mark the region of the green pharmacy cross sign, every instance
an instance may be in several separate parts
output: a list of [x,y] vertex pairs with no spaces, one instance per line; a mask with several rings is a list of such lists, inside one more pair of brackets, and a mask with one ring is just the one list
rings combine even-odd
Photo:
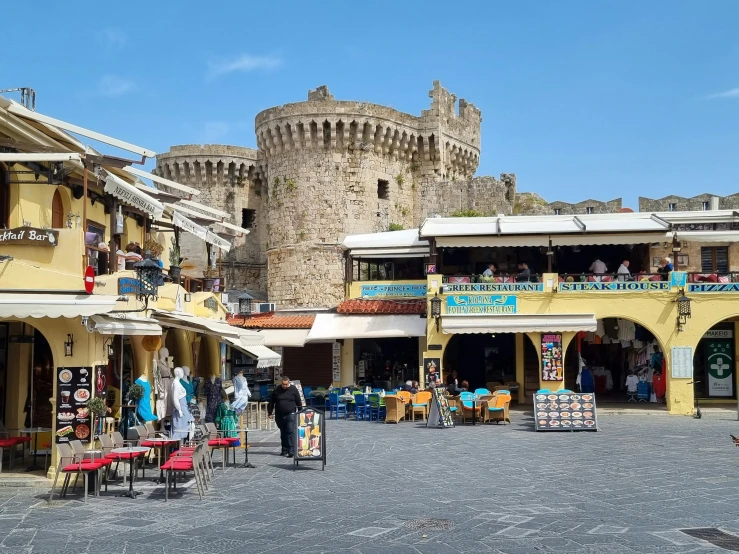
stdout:
[[712,340],[707,344],[706,355],[706,365],[708,376],[708,393],[709,397],[732,397],[733,393],[734,365],[732,345],[730,340]]

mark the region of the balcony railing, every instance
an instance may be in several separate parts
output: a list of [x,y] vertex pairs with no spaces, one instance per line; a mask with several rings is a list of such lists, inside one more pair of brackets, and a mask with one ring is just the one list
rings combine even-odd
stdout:
[[456,275],[452,276],[442,275],[442,283],[447,284],[459,284],[482,283],[523,283],[530,282],[537,283],[541,282],[541,274],[519,275],[521,274],[497,274],[493,276],[479,275]]

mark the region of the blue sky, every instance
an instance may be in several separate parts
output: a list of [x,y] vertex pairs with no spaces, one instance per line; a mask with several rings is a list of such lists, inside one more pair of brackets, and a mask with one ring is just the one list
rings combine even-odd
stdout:
[[305,99],[308,89],[326,83],[338,99],[371,101],[415,114],[427,108],[433,79],[483,110],[482,152],[478,175],[516,172],[519,191],[536,191],[549,201],[624,198],[624,205],[636,208],[637,196],[691,195],[707,192],[723,195],[739,192],[739,4],[734,0],[689,1],[675,0],[609,0],[445,2],[291,2],[141,2],[68,2],[34,22],[25,3],[12,2],[3,8],[2,33],[6,54],[0,58],[0,88],[31,86],[37,91],[37,110],[164,153],[172,144],[223,143],[254,147],[254,115],[264,108]]

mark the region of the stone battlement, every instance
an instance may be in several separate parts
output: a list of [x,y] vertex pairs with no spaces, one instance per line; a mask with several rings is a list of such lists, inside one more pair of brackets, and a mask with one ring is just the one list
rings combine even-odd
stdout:
[[259,153],[256,149],[227,145],[217,145],[211,144],[201,145],[173,145],[168,152],[157,155],[157,163],[154,173],[171,180],[185,184],[195,186],[203,184],[219,184],[227,182],[243,182],[254,177],[259,171]]

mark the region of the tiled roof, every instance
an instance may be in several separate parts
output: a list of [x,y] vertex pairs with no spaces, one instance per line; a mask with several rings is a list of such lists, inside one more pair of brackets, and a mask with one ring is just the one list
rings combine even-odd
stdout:
[[337,308],[337,312],[343,314],[426,314],[426,300],[405,300],[401,299],[393,300],[377,300],[351,299],[342,301]]
[[231,325],[247,328],[268,329],[309,329],[312,327],[315,317],[314,315],[280,315],[273,312],[262,314],[256,314],[246,319],[242,316],[238,315],[233,315],[228,317],[227,322]]

